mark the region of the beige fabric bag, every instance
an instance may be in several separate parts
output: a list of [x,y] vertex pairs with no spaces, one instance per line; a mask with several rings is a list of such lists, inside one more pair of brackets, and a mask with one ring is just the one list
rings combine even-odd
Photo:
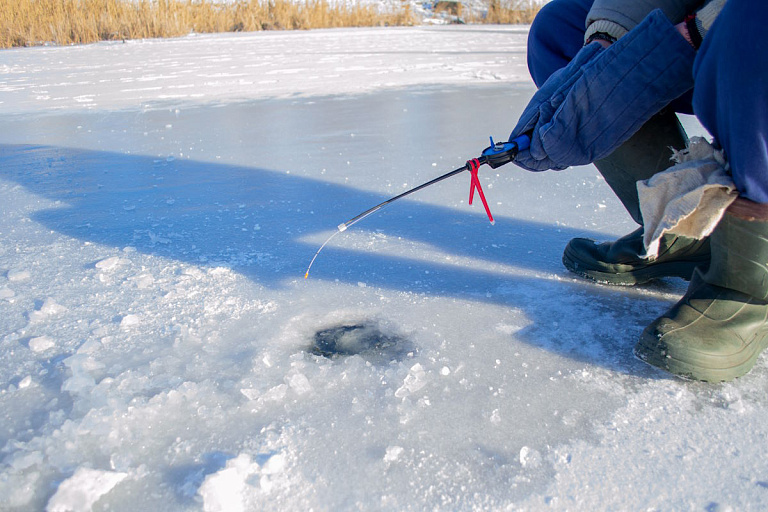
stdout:
[[677,164],[647,180],[639,181],[637,185],[644,226],[644,243],[646,250],[645,258],[655,258],[658,252],[659,240],[663,234],[668,233],[699,239],[709,236],[724,214],[726,209],[739,196],[728,170],[728,165],[722,151],[717,150],[702,137],[693,137],[685,150],[675,151],[672,158]]

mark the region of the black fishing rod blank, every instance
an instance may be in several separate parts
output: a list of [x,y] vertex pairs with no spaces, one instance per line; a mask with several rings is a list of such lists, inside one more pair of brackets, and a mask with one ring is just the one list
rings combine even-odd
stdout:
[[483,151],[480,157],[467,161],[465,165],[435,178],[384,201],[373,207],[338,225],[336,231],[325,241],[314,255],[305,273],[306,279],[315,260],[324,247],[337,235],[363,219],[397,200],[465,171],[469,171],[471,175],[471,180],[469,204],[472,204],[475,190],[478,191],[491,224],[495,223],[479,181],[478,172],[480,166],[487,165],[494,169],[514,160],[519,151],[529,148],[530,139],[526,134],[506,142],[494,143],[493,138],[490,139],[491,145]]

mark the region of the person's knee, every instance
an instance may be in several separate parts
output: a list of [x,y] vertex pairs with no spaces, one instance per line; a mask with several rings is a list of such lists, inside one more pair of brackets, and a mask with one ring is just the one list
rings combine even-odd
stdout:
[[584,24],[593,0],[553,0],[543,6],[532,23],[528,38],[527,57],[529,70],[533,79],[537,86],[541,86],[553,72],[565,66],[582,47],[585,29]]
[[[759,203],[768,203],[768,133],[768,122],[765,115],[768,104],[768,93],[764,85],[768,79],[768,39],[760,29],[761,14],[768,14],[768,7],[753,5],[743,2],[728,2],[706,36],[697,56],[693,72],[695,83],[693,94],[694,110],[698,119],[725,151],[736,186],[742,196]],[[752,34],[749,38],[740,37],[743,34]]]
[[527,56],[529,71],[536,85],[540,86],[553,71],[551,62],[556,56],[554,49],[551,44],[555,37],[553,30],[561,23],[560,2],[555,1],[544,5],[535,18],[530,28],[527,47]]
[[561,2],[554,1],[543,5],[539,12],[538,12],[531,25],[528,38],[529,44],[529,48],[531,43],[538,44],[542,44],[554,37],[553,30],[560,22],[561,15],[560,11],[562,10]]

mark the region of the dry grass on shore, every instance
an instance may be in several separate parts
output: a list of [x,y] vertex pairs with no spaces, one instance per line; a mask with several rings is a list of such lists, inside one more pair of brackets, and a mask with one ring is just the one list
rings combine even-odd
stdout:
[[[416,20],[408,4],[403,3],[401,7],[391,12],[384,12],[372,6],[354,6],[332,5],[324,0],[308,0],[301,2],[286,0],[243,0],[233,3],[221,3],[208,0],[0,0],[0,48],[37,45],[53,43],[60,45],[87,43],[103,40],[117,40],[183,36],[192,32],[202,33],[291,29],[413,25]],[[499,0],[491,0],[487,18],[481,21],[492,23],[525,23],[533,19],[529,9],[501,7]]]
[[101,40],[115,40],[181,36],[193,32],[202,33],[280,29],[299,29],[410,24],[414,21],[407,7],[393,13],[381,13],[370,7],[331,6],[323,0],[310,0],[305,3],[297,3],[286,0],[252,0],[233,3],[219,3],[201,0],[0,0],[0,47],[27,46],[49,43],[62,45],[93,42]]
[[540,5],[529,1],[514,1],[511,3],[502,4],[501,0],[490,0],[487,16],[482,22],[492,24],[530,24],[540,9]]

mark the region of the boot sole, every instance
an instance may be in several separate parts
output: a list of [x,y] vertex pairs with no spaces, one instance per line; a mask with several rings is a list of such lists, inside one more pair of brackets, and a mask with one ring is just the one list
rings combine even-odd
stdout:
[[697,361],[687,361],[664,354],[654,336],[644,333],[634,348],[633,353],[640,360],[648,364],[673,374],[678,377],[688,380],[703,381],[713,383],[731,381],[748,373],[754,366],[761,352],[768,347],[768,328],[764,328],[757,333],[751,342],[746,345],[742,352],[725,357],[708,356],[704,354],[700,354]]
[[705,261],[681,261],[656,263],[626,272],[606,272],[584,267],[570,254],[569,248],[566,247],[562,260],[565,267],[570,271],[580,276],[601,284],[628,286],[644,284],[659,278],[672,277],[678,277],[690,282],[694,269]]

